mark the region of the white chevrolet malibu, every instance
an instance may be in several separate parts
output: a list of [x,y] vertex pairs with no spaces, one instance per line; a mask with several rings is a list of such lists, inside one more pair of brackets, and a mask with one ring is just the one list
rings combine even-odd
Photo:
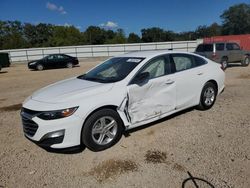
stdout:
[[97,66],[85,74],[55,83],[37,91],[31,96],[24,101],[21,113],[24,133],[26,137],[40,146],[47,149],[71,149],[76,147],[86,145],[91,151],[98,151],[106,149],[118,142],[124,131],[133,128],[152,122],[187,108],[195,106],[201,110],[205,110],[209,109],[214,105],[217,95],[223,91],[225,75],[219,64],[212,61],[201,56],[190,53],[167,51],[147,51],[145,52],[135,52],[122,55],[112,58]]

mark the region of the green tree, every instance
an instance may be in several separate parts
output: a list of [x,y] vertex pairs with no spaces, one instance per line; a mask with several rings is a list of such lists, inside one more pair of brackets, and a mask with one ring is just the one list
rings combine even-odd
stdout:
[[23,25],[18,21],[1,21],[0,26],[0,48],[3,49],[13,49],[25,47],[26,43],[23,37]]
[[100,28],[101,27],[93,26],[89,26],[84,33],[86,42],[88,43],[86,44],[104,44],[106,40],[105,34],[105,30]]
[[53,46],[63,46],[78,45],[83,43],[83,37],[78,29],[73,26],[54,26],[53,31],[53,33],[50,39],[50,45]]
[[145,42],[158,42],[169,41],[173,41],[174,39],[174,34],[175,36],[174,32],[170,31],[166,31],[160,28],[156,27],[152,27],[152,28],[143,29],[141,30],[142,36],[142,41]]
[[136,34],[134,33],[130,33],[127,40],[129,44],[130,43],[140,43],[141,41],[140,37]]
[[27,24],[24,24],[23,31],[26,42],[27,40],[28,47],[43,47],[48,46],[50,45],[49,38],[51,38],[51,37],[53,33],[53,26],[50,24],[39,23],[38,25],[33,25],[29,23],[25,23]]
[[229,9],[225,10],[221,16],[220,16],[222,19],[222,33],[226,35],[235,34],[245,34],[250,33],[250,4],[241,3],[243,4],[239,4],[229,7]]

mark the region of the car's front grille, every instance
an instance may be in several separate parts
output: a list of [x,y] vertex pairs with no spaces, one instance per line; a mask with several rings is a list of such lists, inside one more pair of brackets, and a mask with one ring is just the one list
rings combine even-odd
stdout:
[[23,130],[25,134],[32,137],[33,136],[34,136],[38,128],[38,126],[35,122],[28,118],[23,115],[22,114],[22,118]]

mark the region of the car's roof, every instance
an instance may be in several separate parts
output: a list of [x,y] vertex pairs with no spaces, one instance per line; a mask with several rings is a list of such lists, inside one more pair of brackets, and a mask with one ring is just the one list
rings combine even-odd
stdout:
[[149,50],[151,51],[141,51],[131,52],[117,56],[118,57],[134,57],[149,58],[156,56],[167,54],[175,53],[179,53],[192,54],[188,52],[177,51],[167,50],[151,50],[153,51]]
[[61,53],[57,53],[53,54],[49,54],[48,56],[53,55],[64,55],[69,56],[69,55]]
[[228,41],[218,41],[214,42],[209,42],[198,44],[201,45],[205,45],[210,44],[208,45],[213,44],[226,43],[236,43],[238,42]]

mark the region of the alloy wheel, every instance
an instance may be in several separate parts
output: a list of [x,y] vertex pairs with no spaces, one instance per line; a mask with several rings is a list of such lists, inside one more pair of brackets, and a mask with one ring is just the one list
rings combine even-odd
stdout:
[[209,87],[205,90],[204,95],[204,101],[205,105],[209,106],[212,105],[215,99],[215,92],[213,88],[211,87]]
[[116,121],[115,120],[115,119],[109,116],[105,116],[100,118],[95,122],[93,127],[92,130],[92,138],[95,143],[99,145],[105,145],[111,142],[115,137],[117,133],[118,126]]

